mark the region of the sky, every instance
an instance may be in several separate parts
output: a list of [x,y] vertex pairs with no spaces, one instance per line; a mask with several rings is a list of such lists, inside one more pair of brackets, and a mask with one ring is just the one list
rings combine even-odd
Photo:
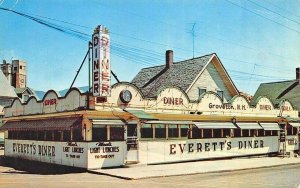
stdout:
[[[6,8],[29,15],[61,28],[75,30],[84,34],[83,38],[76,37],[72,34],[59,31],[9,11],[0,10],[0,60],[4,59],[10,62],[13,58],[27,61],[27,85],[33,89],[46,91],[50,89],[59,90],[69,88],[88,49],[88,43],[95,27],[100,24],[106,26],[110,31],[111,45],[111,68],[121,81],[131,81],[141,68],[165,64],[165,50],[174,50],[174,61],[176,62],[197,57],[209,54],[216,53],[239,90],[253,95],[261,83],[280,81],[295,79],[295,69],[300,66],[300,0],[242,0],[203,0],[199,1],[185,0],[112,0],[108,1],[96,0],[0,0],[0,8]],[[88,71],[86,61],[74,85],[78,87],[88,85]],[[116,82],[112,77],[112,83]]]

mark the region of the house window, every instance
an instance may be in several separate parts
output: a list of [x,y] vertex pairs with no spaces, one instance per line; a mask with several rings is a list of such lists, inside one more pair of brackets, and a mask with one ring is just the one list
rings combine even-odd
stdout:
[[198,88],[199,96],[199,97],[205,93],[206,91],[206,89],[204,88]]
[[223,91],[217,91],[218,96],[223,100],[224,95],[223,97]]

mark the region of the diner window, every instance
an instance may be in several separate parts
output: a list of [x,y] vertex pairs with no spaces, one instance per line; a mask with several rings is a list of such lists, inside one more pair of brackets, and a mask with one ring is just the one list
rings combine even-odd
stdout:
[[52,132],[54,131],[46,131],[46,140],[50,141],[53,140],[52,136]]
[[214,129],[213,132],[214,135],[212,136],[215,138],[222,138],[222,129]]
[[73,132],[73,141],[82,141],[83,140],[82,133],[82,129],[81,128],[77,128],[72,130]]
[[192,137],[193,139],[197,139],[201,138],[201,129],[197,128],[199,127],[193,126],[192,129]]
[[155,127],[155,138],[166,138],[166,128],[164,124],[156,124]]
[[293,135],[293,127],[290,125],[288,125],[287,128],[287,135]]
[[297,127],[293,127],[293,135],[297,135],[297,131],[298,131]]
[[254,137],[257,136],[257,130],[253,129],[250,129],[250,137]]
[[179,136],[179,130],[178,125],[168,125],[168,137],[171,138],[178,138]]
[[124,127],[122,126],[115,126],[111,125],[110,128],[110,140],[115,141],[124,141]]
[[212,138],[212,131],[214,130],[210,129],[203,129],[203,138]]
[[224,138],[229,137],[233,137],[232,132],[234,130],[230,129],[223,129],[223,136]]
[[189,135],[189,125],[180,125],[181,135],[179,136],[184,137],[188,137]]
[[249,137],[250,133],[249,134],[249,129],[242,129],[242,137]]
[[141,138],[151,138],[152,140],[153,136],[153,130],[151,124],[143,124],[141,127]]
[[199,96],[198,94],[199,97],[205,93],[206,93],[206,89],[204,88],[198,88],[198,92]]
[[265,130],[265,136],[271,136],[272,135],[272,131],[270,130]]
[[92,140],[95,141],[107,141],[107,127],[104,125],[103,127],[99,127],[95,128],[92,129]]
[[71,131],[70,130],[67,130],[63,131],[63,141],[71,141]]
[[234,137],[241,137],[241,129],[234,129]]
[[223,95],[224,95],[223,91],[219,91],[221,90],[217,91],[217,95],[222,99],[222,102],[224,97]]
[[272,132],[272,136],[278,136],[278,132],[280,131],[274,130]]
[[62,131],[54,131],[54,140],[57,141],[61,141],[62,133]]
[[264,130],[263,129],[259,129],[258,132],[258,136],[260,137],[264,136]]
[[37,131],[37,140],[44,140],[45,139],[45,135],[44,131]]

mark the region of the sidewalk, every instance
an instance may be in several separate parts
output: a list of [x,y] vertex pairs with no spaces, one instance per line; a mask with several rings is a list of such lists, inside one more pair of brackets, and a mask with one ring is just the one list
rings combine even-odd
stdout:
[[300,163],[300,158],[294,158],[264,157],[259,158],[247,158],[239,159],[237,158],[233,159],[210,161],[204,161],[190,162],[170,164],[156,165],[133,165],[127,166],[123,168],[105,169],[91,170],[88,172],[107,175],[121,178],[126,179],[139,179],[155,177],[160,177],[180,175],[187,175],[203,173],[208,173],[241,170],[277,166],[293,164],[297,164]]

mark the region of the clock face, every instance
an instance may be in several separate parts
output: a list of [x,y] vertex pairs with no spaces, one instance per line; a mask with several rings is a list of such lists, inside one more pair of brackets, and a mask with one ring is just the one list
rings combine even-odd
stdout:
[[124,103],[129,103],[131,101],[132,97],[132,95],[130,91],[128,90],[123,90],[122,92],[121,90],[120,96],[120,100]]

